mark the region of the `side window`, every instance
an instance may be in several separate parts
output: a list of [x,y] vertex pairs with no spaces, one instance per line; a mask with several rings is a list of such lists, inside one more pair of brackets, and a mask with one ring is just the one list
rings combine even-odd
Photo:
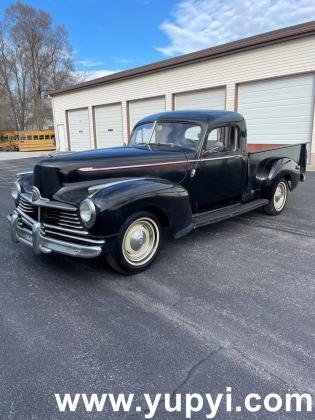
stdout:
[[219,127],[214,129],[208,134],[205,147],[207,151],[217,147],[218,146],[222,145],[222,149],[214,150],[215,151],[236,151],[239,147],[239,128],[235,126],[225,126]]
[[240,131],[239,127],[235,126],[231,126],[230,128],[230,132],[229,141],[230,149],[228,150],[235,151],[240,149]]

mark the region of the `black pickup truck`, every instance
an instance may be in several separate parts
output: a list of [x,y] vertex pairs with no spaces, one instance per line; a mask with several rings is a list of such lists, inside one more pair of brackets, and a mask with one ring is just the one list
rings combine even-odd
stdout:
[[304,180],[306,168],[306,144],[284,145],[247,145],[245,121],[241,114],[225,111],[176,111],[147,116],[135,126],[127,147],[61,154],[43,159],[37,164],[32,172],[18,174],[11,193],[16,205],[15,210],[8,217],[13,241],[30,245],[36,253],[47,253],[56,252],[72,256],[88,258],[104,254],[113,268],[125,274],[136,273],[148,267],[156,257],[160,248],[163,228],[167,228],[175,238],[180,238],[198,227],[232,217],[262,207],[268,215],[278,215],[284,209],[289,191],[293,190],[300,180]]

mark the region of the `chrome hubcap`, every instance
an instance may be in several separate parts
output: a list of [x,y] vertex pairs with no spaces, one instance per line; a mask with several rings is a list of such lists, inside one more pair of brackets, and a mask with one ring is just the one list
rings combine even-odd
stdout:
[[159,230],[157,224],[151,218],[140,218],[132,223],[125,232],[122,243],[122,251],[125,258],[131,265],[138,266],[146,264],[154,256],[159,244]]
[[132,235],[130,239],[130,244],[131,248],[135,251],[139,251],[140,249],[144,244],[146,240],[146,235],[144,231],[142,230],[136,230]]
[[278,185],[274,194],[274,206],[277,211],[281,211],[283,208],[286,202],[287,196],[287,187],[285,183],[281,181]]

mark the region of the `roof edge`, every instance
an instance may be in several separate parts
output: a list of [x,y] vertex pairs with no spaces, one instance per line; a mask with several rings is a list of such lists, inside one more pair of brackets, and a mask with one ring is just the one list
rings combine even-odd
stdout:
[[54,96],[87,88],[93,87],[117,81],[135,77],[185,65],[218,57],[251,49],[281,42],[292,39],[313,35],[315,34],[315,21],[311,21],[296,25],[245,38],[194,52],[141,66],[115,73],[110,75],[73,85],[63,89],[53,91],[48,94]]

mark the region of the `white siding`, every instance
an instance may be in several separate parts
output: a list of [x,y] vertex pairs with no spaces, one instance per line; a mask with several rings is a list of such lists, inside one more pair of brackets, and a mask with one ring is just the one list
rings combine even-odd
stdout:
[[142,100],[130,101],[129,104],[130,131],[131,132],[136,123],[145,116],[165,111],[166,107],[165,106],[165,97],[156,97],[154,98],[150,98]]
[[121,104],[110,104],[112,105],[99,106],[94,109],[95,121],[96,140],[98,148],[103,148],[114,147],[123,145],[122,118],[122,113]]
[[248,141],[251,143],[276,143],[281,144],[305,142],[311,142],[313,113],[314,87],[314,75],[310,74],[307,75],[295,76],[263,81],[241,85],[239,88],[239,112],[243,114],[246,120],[248,132]]
[[69,132],[70,138],[71,150],[76,151],[85,150],[90,149],[90,134],[89,119],[88,108],[84,109],[79,109],[68,111],[68,116]]
[[[126,106],[128,101],[156,96],[165,95],[166,103],[166,110],[172,110],[172,95],[178,92],[222,86],[226,86],[226,109],[235,110],[235,88],[236,84],[262,79],[315,71],[315,35],[305,37],[228,55],[205,61],[128,79],[117,81],[92,88],[82,89],[76,92],[70,92],[54,96],[53,103],[54,107],[55,125],[65,123],[65,111],[73,108],[86,106],[90,107],[107,103],[122,102],[123,116],[123,134],[126,141],[128,132]],[[313,145],[315,152],[315,141]]]
[[207,109],[205,110],[214,109],[225,109],[225,88],[216,88],[199,91],[179,93],[175,95],[175,109],[181,110],[188,109]]

